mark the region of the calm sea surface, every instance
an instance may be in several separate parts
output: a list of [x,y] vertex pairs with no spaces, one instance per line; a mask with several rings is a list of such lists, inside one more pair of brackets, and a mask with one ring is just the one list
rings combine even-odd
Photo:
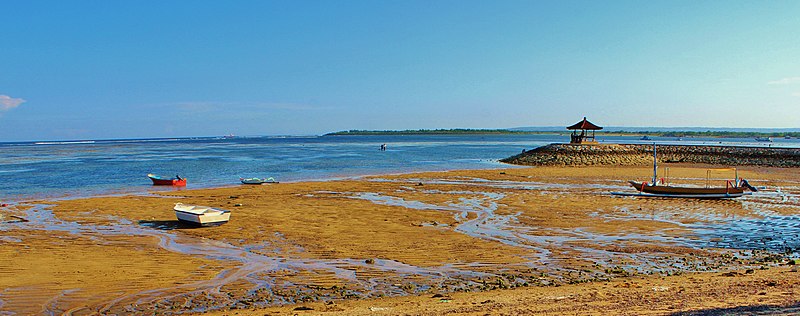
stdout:
[[[176,189],[169,187],[153,187],[146,175],[152,173],[173,177],[177,174],[188,179],[188,188],[216,187],[239,184],[239,177],[273,177],[279,181],[322,180],[375,174],[462,169],[478,169],[510,167],[496,160],[519,153],[523,149],[529,149],[555,142],[569,142],[569,135],[448,135],[444,136],[357,136],[279,137],[194,138],[133,140],[106,140],[71,142],[38,142],[0,143],[0,200],[5,202],[39,198],[50,198],[112,194]],[[767,146],[752,139],[710,139],[695,138],[684,140],[654,137],[652,141],[641,141],[636,137],[602,137],[601,142],[614,143],[713,144],[724,145]],[[775,139],[771,146],[800,147],[800,139]],[[387,144],[387,151],[379,151],[381,144]]]

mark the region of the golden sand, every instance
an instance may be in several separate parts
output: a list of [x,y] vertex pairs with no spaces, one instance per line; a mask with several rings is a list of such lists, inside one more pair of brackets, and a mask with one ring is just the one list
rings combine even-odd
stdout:
[[[209,311],[246,314],[338,312],[342,314],[433,314],[448,313],[483,314],[492,311],[508,314],[550,312],[588,314],[631,311],[663,313],[712,308],[797,304],[800,296],[792,295],[800,275],[778,265],[786,260],[767,252],[745,249],[717,249],[729,236],[696,235],[697,227],[710,228],[744,218],[762,219],[766,216],[798,216],[800,190],[794,169],[745,168],[738,174],[757,186],[767,186],[767,192],[735,200],[649,199],[611,196],[608,192],[628,190],[626,180],[647,181],[652,169],[635,167],[540,167],[497,170],[471,170],[368,177],[356,180],[288,183],[56,201],[40,201],[4,208],[0,222],[0,311],[28,313],[73,311],[77,314]],[[171,207],[178,202],[231,209],[231,222],[217,227],[192,229],[178,224]],[[671,166],[671,181],[699,184],[705,182],[705,166]],[[729,277],[720,276],[730,270],[743,272]],[[294,310],[302,305],[312,311]]]

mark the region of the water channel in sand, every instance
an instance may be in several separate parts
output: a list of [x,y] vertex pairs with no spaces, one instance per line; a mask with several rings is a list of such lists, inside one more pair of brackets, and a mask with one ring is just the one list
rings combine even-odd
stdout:
[[[770,210],[787,206],[796,206],[799,198],[792,194],[768,192],[725,203],[740,203],[752,213],[746,216],[730,216],[665,208],[656,212],[646,212],[635,209],[621,208],[611,214],[592,214],[599,219],[643,219],[673,223],[692,233],[678,237],[661,231],[651,234],[605,234],[583,229],[568,230],[524,226],[519,221],[520,213],[501,215],[495,213],[506,194],[480,191],[480,187],[543,191],[581,190],[580,194],[600,194],[619,187],[612,185],[569,185],[529,182],[498,181],[470,178],[456,180],[424,180],[429,183],[466,185],[476,190],[446,191],[428,190],[412,186],[420,179],[410,179],[404,189],[418,193],[463,196],[441,205],[370,192],[316,192],[316,196],[337,195],[410,209],[435,210],[452,214],[457,226],[436,225],[477,238],[499,242],[526,250],[528,262],[526,266],[542,273],[541,284],[563,281],[575,269],[561,264],[559,250],[569,248],[571,256],[597,263],[598,269],[584,278],[607,276],[602,271],[624,263],[623,268],[649,273],[715,269],[719,266],[711,262],[705,265],[672,260],[669,253],[626,253],[607,250],[613,245],[622,242],[679,246],[699,249],[716,248],[731,249],[744,257],[742,250],[794,251],[800,248],[800,216],[785,216]],[[506,268],[478,262],[436,267],[418,267],[391,260],[376,259],[371,263],[350,259],[305,259],[289,258],[277,253],[263,251],[259,245],[238,246],[214,240],[194,238],[182,234],[172,226],[149,222],[134,223],[122,218],[112,218],[113,224],[101,225],[72,222],[59,219],[42,204],[23,211],[25,221],[5,222],[0,231],[21,230],[20,236],[3,235],[2,242],[23,242],[25,230],[59,231],[77,235],[87,235],[99,239],[112,236],[144,236],[157,238],[159,247],[171,252],[220,260],[230,265],[213,278],[166,288],[145,290],[136,293],[114,297],[91,310],[110,313],[146,311],[178,302],[189,302],[175,308],[179,311],[201,311],[225,307],[291,303],[304,295],[317,299],[332,299],[352,296],[369,297],[418,293],[434,287],[479,288],[482,281],[504,272]],[[42,303],[44,314],[77,312],[70,297],[78,293],[81,289],[67,289]],[[26,289],[4,289],[0,294],[0,311],[9,306],[20,306],[14,302],[26,293]],[[313,278],[334,278],[347,288],[316,293]],[[225,287],[243,282],[249,285],[245,295],[230,296]],[[305,277],[284,278],[283,275],[295,275],[300,272],[307,273]],[[15,313],[39,312],[41,308],[37,307],[27,311],[14,310]],[[532,280],[518,278],[513,281],[522,284]],[[692,222],[680,221],[691,216]]]
[[[310,292],[310,288],[301,285],[278,281],[267,276],[270,272],[281,271],[285,273],[303,271],[331,273],[337,279],[349,285],[347,294],[367,297],[379,295],[397,295],[410,294],[401,288],[402,284],[387,282],[382,276],[391,275],[398,279],[420,279],[425,281],[413,286],[416,291],[423,291],[432,286],[441,285],[449,281],[471,284],[481,277],[486,277],[490,274],[475,271],[461,270],[451,266],[444,266],[436,268],[422,268],[395,261],[375,259],[370,264],[363,261],[346,259],[322,260],[285,258],[277,254],[257,253],[258,247],[237,247],[227,243],[206,239],[194,238],[171,232],[175,227],[156,223],[135,224],[125,219],[116,219],[116,225],[92,225],[60,220],[44,205],[37,205],[24,212],[25,221],[7,222],[0,230],[13,230],[17,231],[34,230],[57,231],[80,235],[90,235],[100,240],[105,236],[146,236],[158,238],[160,247],[172,252],[230,262],[230,267],[220,271],[215,278],[168,288],[148,290],[111,299],[98,309],[105,313],[142,311],[141,307],[152,308],[154,303],[187,300],[192,302],[185,311],[201,311],[236,305],[241,301],[248,301],[248,297],[231,298],[221,289],[225,286],[242,280],[252,284],[248,293],[273,299],[262,304],[293,303],[296,298],[296,292],[291,296],[282,296],[280,286]],[[70,309],[70,296],[81,289],[70,289],[47,301],[42,308],[33,306],[31,310],[14,312],[42,312],[46,314],[59,314],[79,311]],[[18,289],[4,289],[0,294],[0,311],[7,305],[19,306],[13,300],[23,299],[25,292]],[[363,277],[359,274],[363,270],[377,271],[378,278]],[[5,240],[11,242],[23,242],[24,236],[14,237],[5,236]],[[7,293],[20,293],[13,296]]]
[[[554,263],[550,246],[576,242],[589,241],[598,246],[609,246],[619,242],[630,242],[664,244],[700,249],[711,248],[722,248],[741,250],[763,250],[788,253],[800,251],[800,215],[783,216],[769,209],[798,206],[800,198],[796,195],[779,191],[763,192],[736,200],[724,200],[720,203],[739,203],[752,212],[749,216],[725,216],[685,209],[679,210],[663,209],[656,213],[639,213],[623,208],[624,217],[594,214],[599,218],[636,220],[641,219],[671,223],[690,230],[691,234],[682,236],[627,233],[623,235],[602,234],[580,229],[550,229],[552,234],[541,234],[541,230],[518,224],[517,216],[521,214],[495,215],[499,201],[506,195],[479,191],[458,191],[446,192],[426,190],[418,191],[428,194],[476,195],[482,198],[459,198],[459,202],[446,205],[435,205],[372,193],[355,193],[351,197],[371,201],[378,204],[400,206],[413,209],[422,209],[454,212],[454,218],[459,223],[455,230],[473,237],[501,242],[508,245],[533,250],[534,254],[529,265],[539,268]],[[517,190],[562,191],[568,188],[572,190],[589,190],[583,194],[605,194],[610,191],[626,189],[627,186],[592,183],[576,184],[562,184],[525,181],[499,181],[476,178],[450,179],[411,179],[403,180],[409,183],[452,184]],[[664,272],[663,260],[659,254],[629,254],[573,245],[570,250],[581,253],[580,258],[594,261],[601,265],[605,262],[636,262],[639,264],[627,266],[641,272]],[[377,182],[395,182],[399,180],[373,179]],[[468,220],[468,213],[476,214],[476,218]],[[418,190],[413,186],[405,186],[406,190]],[[681,222],[685,218],[693,219],[690,223]]]

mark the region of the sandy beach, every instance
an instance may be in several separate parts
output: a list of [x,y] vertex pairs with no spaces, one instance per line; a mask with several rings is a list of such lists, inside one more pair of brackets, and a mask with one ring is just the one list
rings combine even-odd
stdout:
[[[151,314],[198,313],[229,315],[300,314],[510,314],[666,314],[695,311],[768,311],[772,313],[797,313],[800,299],[796,292],[800,276],[789,263],[800,242],[798,219],[800,215],[800,189],[794,168],[741,167],[739,175],[765,190],[736,200],[660,199],[612,196],[608,192],[629,190],[626,180],[648,180],[653,170],[647,167],[531,167],[494,170],[468,170],[373,176],[350,180],[287,183],[194,190],[185,189],[147,194],[30,202],[0,208],[0,311],[21,314],[57,313],[88,314],[146,313]],[[177,222],[172,207],[177,202],[231,209],[231,222],[218,227],[192,228]],[[676,182],[703,184],[708,165],[670,165],[670,179]]]

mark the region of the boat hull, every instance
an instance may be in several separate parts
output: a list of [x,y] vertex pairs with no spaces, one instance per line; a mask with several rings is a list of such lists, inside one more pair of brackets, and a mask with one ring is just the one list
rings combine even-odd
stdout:
[[206,214],[201,215],[182,212],[180,211],[176,211],[176,216],[178,220],[187,224],[198,226],[216,226],[221,225],[228,222],[230,218],[230,212],[223,213],[210,215]]
[[273,178],[262,179],[258,178],[240,178],[241,184],[258,185],[272,183],[278,183],[276,180],[275,182]]
[[180,186],[186,186],[188,180],[184,179],[180,179],[174,178],[169,179],[161,177],[156,175],[150,174],[148,174],[148,176],[151,180],[153,183],[153,185],[157,185]]
[[647,197],[668,198],[684,198],[707,199],[718,199],[737,198],[745,195],[745,193],[717,194],[658,194],[638,192],[637,193],[623,192],[611,192],[612,195],[623,196]]
[[731,187],[701,188],[685,187],[663,186],[651,186],[640,183],[629,181],[629,182],[637,191],[645,193],[671,195],[717,195],[715,196],[724,195],[735,195],[742,196],[745,188],[739,187]]
[[208,207],[204,206],[188,205],[180,203],[177,203],[174,208],[177,219],[181,222],[197,226],[214,226],[223,224],[229,221],[231,212],[226,210]]

